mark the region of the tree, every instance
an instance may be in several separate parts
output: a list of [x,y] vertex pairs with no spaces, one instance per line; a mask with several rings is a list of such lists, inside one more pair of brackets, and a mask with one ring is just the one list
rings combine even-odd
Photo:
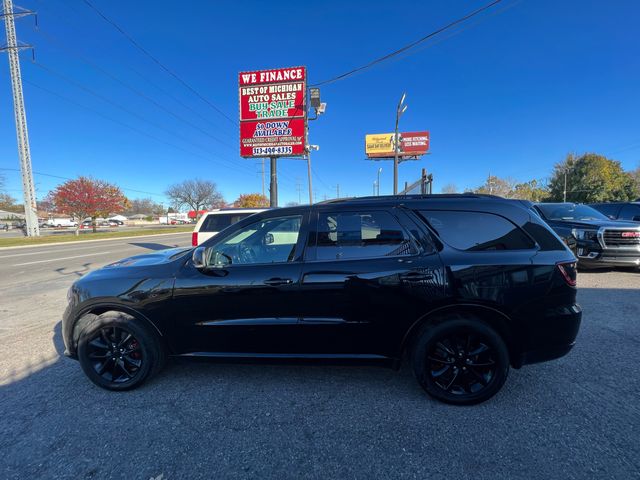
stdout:
[[500,177],[490,175],[487,179],[485,183],[473,191],[474,193],[495,195],[500,196],[505,198],[509,198],[513,191],[516,183],[513,179],[505,178],[498,178]]
[[196,212],[196,217],[199,218],[199,212],[206,208],[219,208],[225,205],[222,194],[218,191],[215,183],[210,181],[198,179],[188,180],[171,185],[164,194],[178,207],[186,205]]
[[151,216],[156,215],[160,215],[164,213],[164,209],[162,205],[156,202],[150,198],[144,198],[140,199],[132,199],[130,202],[130,206],[122,213],[125,215],[129,215],[142,214]]
[[554,201],[563,201],[566,175],[566,200],[571,202],[588,203],[592,202],[625,201],[634,200],[638,197],[640,190],[632,174],[623,170],[619,162],[594,153],[587,153],[580,156],[569,154],[564,161],[555,165],[552,177],[549,183],[550,199]]
[[452,183],[448,183],[450,184],[447,184],[441,189],[441,193],[446,194],[451,194],[458,193],[458,189],[456,185]]
[[249,194],[241,194],[238,199],[234,202],[233,206],[237,208],[260,208],[269,206],[269,199],[265,196],[259,193],[251,193]]
[[14,198],[10,195],[6,193],[0,193],[0,210],[13,211],[16,209],[16,199]]
[[[95,219],[99,216],[106,216],[112,213],[118,213],[128,208],[128,201],[118,187],[105,181],[93,179],[88,177],[81,177],[77,179],[68,181],[58,186],[50,195],[56,210],[61,213],[70,215],[77,219],[79,226],[86,217],[92,218],[93,231],[96,231]],[[80,234],[77,228],[76,235]]]
[[528,200],[534,202],[540,202],[547,198],[549,194],[548,190],[536,180],[530,180],[532,181],[516,184],[514,187],[509,197],[515,199]]
[[635,185],[635,189],[639,192],[640,192],[640,167],[637,167],[636,169],[631,172],[630,173],[631,176]]

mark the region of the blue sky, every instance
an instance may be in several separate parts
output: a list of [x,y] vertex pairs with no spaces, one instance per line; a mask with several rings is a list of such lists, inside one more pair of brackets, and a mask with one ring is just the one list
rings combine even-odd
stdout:
[[[237,72],[245,70],[307,65],[310,83],[327,79],[385,54],[483,5],[486,1],[360,2],[192,1],[185,2],[153,1],[91,0],[142,45],[234,120],[229,122],[151,62],[80,0],[25,0],[19,5],[38,11],[39,32],[28,17],[17,21],[19,39],[36,47],[36,61],[50,71],[33,64],[29,52],[22,53],[22,69],[37,193],[40,198],[62,180],[41,174],[69,177],[88,175],[115,182],[132,198],[150,196],[160,202],[168,185],[194,176],[214,180],[229,202],[241,193],[262,191],[259,162],[238,157],[238,118]],[[365,161],[364,134],[393,131],[395,106],[402,92],[407,92],[408,109],[401,121],[401,131],[430,130],[432,152],[421,161],[402,164],[399,182],[416,180],[422,166],[435,175],[435,191],[452,182],[460,189],[479,186],[489,173],[523,180],[547,178],[553,166],[569,152],[595,151],[618,159],[629,170],[640,165],[640,42],[637,31],[640,3],[632,1],[600,2],[593,1],[505,0],[493,10],[403,56],[321,89],[328,112],[310,126],[310,142],[321,146],[313,156],[315,198],[333,197],[339,183],[341,195],[370,195],[378,166],[383,166],[381,193],[392,192],[392,163]],[[8,64],[5,56],[0,57],[0,168],[18,169]],[[280,204],[295,200],[307,198],[305,162],[281,159]],[[163,110],[82,61],[80,55],[163,106]],[[11,195],[21,198],[19,172],[2,169]],[[109,101],[94,97],[77,85],[91,89]],[[62,74],[77,83],[73,85],[55,74]]]

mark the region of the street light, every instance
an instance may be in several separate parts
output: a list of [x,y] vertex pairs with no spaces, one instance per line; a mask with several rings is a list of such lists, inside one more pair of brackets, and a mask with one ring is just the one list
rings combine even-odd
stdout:
[[394,137],[394,179],[393,192],[396,196],[398,192],[398,161],[399,147],[398,128],[399,120],[402,115],[406,110],[408,106],[403,104],[406,97],[406,93],[403,94],[398,104],[396,112],[395,132]]
[[382,171],[382,168],[380,167],[377,172],[377,196],[381,195],[380,194],[380,175]]

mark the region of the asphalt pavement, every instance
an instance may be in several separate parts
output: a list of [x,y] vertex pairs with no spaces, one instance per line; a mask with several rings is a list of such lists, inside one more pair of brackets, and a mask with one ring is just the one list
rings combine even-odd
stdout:
[[84,377],[77,362],[61,357],[60,317],[65,305],[65,291],[74,279],[86,272],[124,256],[165,247],[190,244],[188,234],[0,251],[0,425],[0,478],[115,478],[167,479],[226,478],[286,478],[547,479],[640,479],[640,368],[640,274],[633,272],[581,273],[579,300],[585,312],[576,348],[564,359],[511,371],[504,389],[489,402],[473,407],[453,407],[436,402],[425,395],[406,366],[399,372],[379,367],[248,363],[244,364],[174,361],[149,383],[134,391],[114,394],[97,388]]

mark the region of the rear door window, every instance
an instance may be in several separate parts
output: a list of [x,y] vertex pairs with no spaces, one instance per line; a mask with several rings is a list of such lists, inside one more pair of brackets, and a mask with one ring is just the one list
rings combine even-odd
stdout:
[[318,219],[316,249],[316,260],[325,260],[358,259],[411,255],[417,253],[417,249],[406,232],[394,216],[385,211],[372,211],[370,212],[320,212]]
[[435,231],[443,242],[458,250],[471,251],[520,250],[534,248],[535,245],[531,238],[512,222],[498,215],[482,212],[421,210],[421,214]]
[[592,207],[594,208],[610,218],[616,218],[616,215],[619,209],[619,205],[613,204],[599,204],[601,205],[596,205]]
[[621,210],[618,219],[625,220],[640,221],[640,206],[636,205],[625,205]]
[[202,232],[220,232],[225,228],[253,214],[249,212],[241,213],[233,212],[235,213],[231,213],[209,214],[204,220],[200,230]]

